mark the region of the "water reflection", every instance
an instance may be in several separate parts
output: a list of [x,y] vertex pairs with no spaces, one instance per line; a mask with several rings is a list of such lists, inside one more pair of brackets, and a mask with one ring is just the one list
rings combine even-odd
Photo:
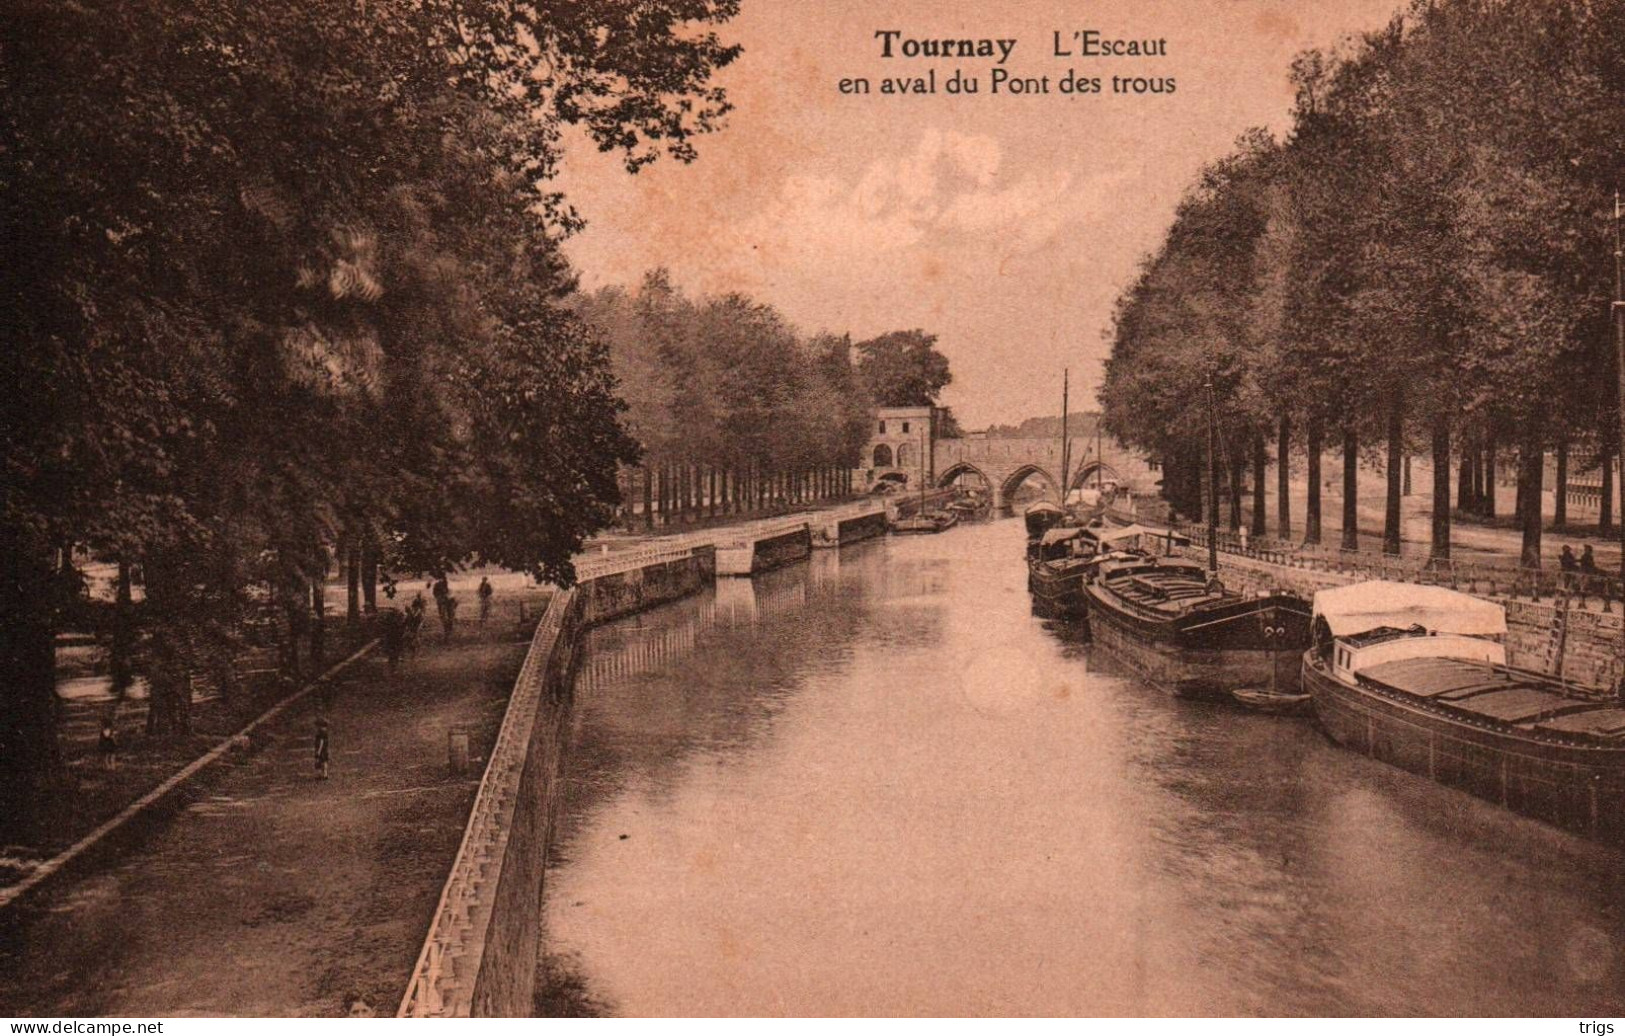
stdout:
[[545,1013],[702,1014],[1619,1014],[1620,855],[1338,749],[1305,722],[1174,700],[1091,657],[1085,644],[1031,616],[1024,588],[1019,523],[1005,522],[839,551],[594,631],[578,687],[558,845],[548,870]]

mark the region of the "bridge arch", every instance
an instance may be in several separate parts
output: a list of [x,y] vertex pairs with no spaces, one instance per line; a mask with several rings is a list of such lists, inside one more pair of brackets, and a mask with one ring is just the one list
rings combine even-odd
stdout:
[[980,477],[985,485],[991,490],[996,486],[996,482],[983,469],[972,463],[965,461],[961,461],[947,468],[937,480],[937,487],[946,488],[962,475],[969,473]]
[[1090,486],[1095,480],[1098,473],[1104,481],[1115,482],[1120,485],[1126,484],[1127,480],[1118,470],[1108,463],[1100,462],[1089,462],[1081,467],[1070,481],[1069,490]]
[[1012,497],[1022,484],[1030,478],[1036,477],[1042,481],[1047,495],[1059,503],[1061,496],[1055,478],[1042,466],[1028,462],[1013,469],[999,482],[997,502],[1000,506],[1008,506],[1012,501]]

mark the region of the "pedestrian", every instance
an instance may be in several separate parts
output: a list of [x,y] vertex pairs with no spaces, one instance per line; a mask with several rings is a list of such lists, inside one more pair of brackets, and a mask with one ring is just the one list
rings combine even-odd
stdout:
[[1561,570],[1565,573],[1570,573],[1575,571],[1579,568],[1579,563],[1570,545],[1564,545],[1560,554],[1560,564]]
[[329,778],[329,767],[331,746],[328,720],[324,717],[317,717],[314,744],[314,759],[316,772],[318,779],[325,780]]
[[441,603],[440,612],[440,619],[442,624],[444,637],[448,638],[452,635],[456,611],[459,601],[453,596],[448,595]]
[[418,649],[420,634],[426,611],[426,607],[421,593],[418,593],[408,607],[403,625],[404,629],[403,642],[404,651],[410,657],[415,657]]
[[448,637],[451,629],[448,604],[451,598],[449,584],[445,576],[441,575],[432,583],[432,595],[436,601],[437,614]]
[[406,624],[404,616],[395,608],[387,608],[382,613],[379,620],[382,628],[382,640],[390,670],[397,670],[405,646]]
[[1600,570],[1598,568],[1592,546],[1588,544],[1583,549],[1579,564],[1580,571],[1589,575],[1594,574],[1598,574]]
[[115,769],[117,765],[118,745],[117,734],[111,719],[105,719],[102,725],[99,738],[98,747],[104,769],[109,770]]
[[482,576],[477,592],[479,600],[479,620],[482,626],[488,620],[491,609],[494,591],[487,577]]

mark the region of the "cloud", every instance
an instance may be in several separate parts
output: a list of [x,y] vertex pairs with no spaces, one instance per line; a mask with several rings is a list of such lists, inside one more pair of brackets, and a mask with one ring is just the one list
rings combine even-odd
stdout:
[[1052,168],[1030,170],[1009,182],[1003,167],[1003,149],[996,137],[925,129],[912,149],[900,155],[872,160],[854,180],[833,176],[792,175],[770,199],[734,229],[749,244],[753,260],[788,264],[804,273],[811,267],[837,265],[846,270],[878,270],[899,253],[926,246],[943,258],[957,249],[988,250],[1003,257],[1040,250],[1071,225],[1105,218],[1111,198],[1128,174],[1120,170],[1080,180],[1070,171]]

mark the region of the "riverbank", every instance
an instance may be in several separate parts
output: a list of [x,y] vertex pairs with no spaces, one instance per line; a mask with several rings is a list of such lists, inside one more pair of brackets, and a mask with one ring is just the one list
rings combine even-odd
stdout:
[[105,854],[40,887],[8,909],[0,938],[0,1013],[29,1016],[332,1015],[391,1011],[418,951],[477,787],[479,765],[461,775],[448,771],[448,734],[454,727],[468,730],[473,758],[483,759],[496,732],[526,643],[509,624],[463,624],[450,642],[427,633],[419,656],[392,674],[380,657],[359,662],[331,696],[332,778],[315,780],[310,749],[317,697],[313,695],[265,726],[257,749],[204,771],[164,806],[132,822]]

